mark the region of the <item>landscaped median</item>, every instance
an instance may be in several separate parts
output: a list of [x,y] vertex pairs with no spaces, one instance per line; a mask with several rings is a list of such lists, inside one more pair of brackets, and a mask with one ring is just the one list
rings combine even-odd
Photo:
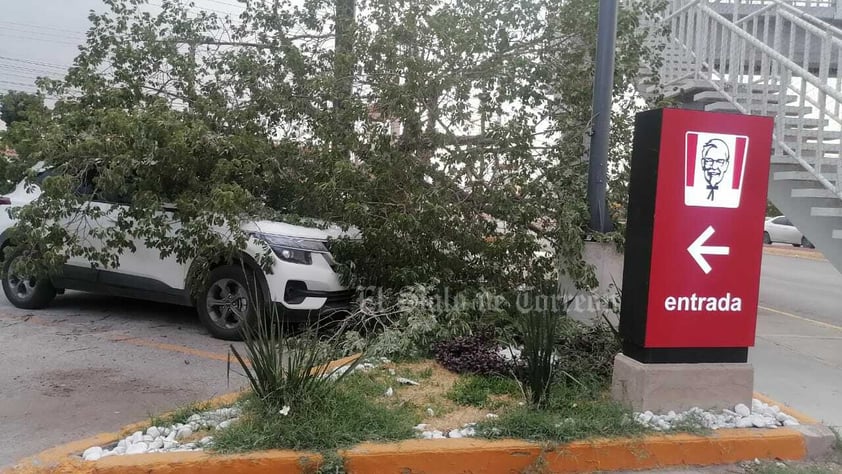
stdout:
[[[365,443],[324,456],[318,453],[286,450],[269,450],[238,454],[221,454],[206,452],[174,452],[113,456],[94,461],[83,461],[80,453],[92,446],[112,444],[127,434],[148,426],[148,422],[129,425],[119,433],[106,433],[53,448],[22,461],[10,471],[16,473],[145,473],[264,473],[291,472],[337,472],[340,463],[345,472],[362,473],[451,473],[462,472],[485,473],[536,472],[583,472],[601,470],[631,470],[681,466],[726,464],[755,459],[800,460],[825,454],[833,445],[833,437],[827,428],[787,407],[782,408],[800,419],[801,427],[771,429],[722,429],[703,434],[660,434],[577,441],[566,443],[537,443],[511,439],[493,440],[471,438],[415,439],[389,443]],[[209,409],[229,405],[243,395],[235,393],[209,400],[203,406]],[[765,403],[775,403],[758,395]]]
[[[758,397],[749,407],[740,403],[732,410],[708,411],[695,407],[683,413],[636,413],[612,400],[606,389],[608,361],[616,353],[614,337],[606,328],[576,328],[563,333],[542,332],[542,320],[526,328],[523,347],[498,347],[491,335],[479,333],[434,344],[434,359],[417,357],[395,362],[383,357],[352,356],[331,361],[332,348],[316,338],[284,338],[272,328],[259,338],[246,337],[247,357],[231,348],[249,382],[250,390],[196,404],[125,428],[121,433],[107,433],[51,449],[25,460],[11,470],[17,473],[273,473],[277,472],[436,473],[583,472],[601,470],[629,470],[692,465],[716,465],[756,459],[795,460],[819,457],[835,445],[834,433],[791,409]],[[587,343],[588,352],[575,344]],[[533,353],[537,343],[546,347]]]

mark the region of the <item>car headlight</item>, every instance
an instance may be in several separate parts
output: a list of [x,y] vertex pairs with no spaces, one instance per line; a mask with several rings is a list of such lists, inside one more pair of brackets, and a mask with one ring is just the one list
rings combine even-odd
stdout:
[[288,262],[307,265],[312,264],[312,253],[329,253],[324,243],[319,241],[300,239],[284,236],[259,233],[253,233],[252,237],[261,240],[266,243],[275,254],[280,259]]
[[281,259],[288,262],[308,265],[312,263],[311,253],[303,250],[281,247],[270,246],[274,253]]

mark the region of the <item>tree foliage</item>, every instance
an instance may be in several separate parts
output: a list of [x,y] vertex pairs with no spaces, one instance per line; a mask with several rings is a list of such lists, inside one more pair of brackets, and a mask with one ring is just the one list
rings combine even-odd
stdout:
[[[62,81],[42,80],[43,90],[60,98],[52,111],[42,113],[8,134],[29,164],[42,160],[64,172],[46,183],[43,198],[19,211],[18,244],[32,248],[51,269],[71,255],[81,255],[100,265],[115,266],[137,239],[183,260],[208,259],[222,250],[233,251],[245,241],[238,224],[248,216],[311,217],[361,229],[363,239],[340,241],[335,252],[350,265],[349,283],[398,287],[434,280],[452,288],[555,288],[558,267],[576,280],[588,284],[593,277],[580,258],[586,220],[583,137],[589,129],[597,8],[593,0],[365,0],[243,1],[241,13],[233,19],[195,9],[177,0],[163,0],[161,8],[149,6],[142,0],[105,0],[109,11],[90,15],[92,26],[73,66]],[[637,18],[650,5],[636,2],[620,11],[615,94],[621,98],[649,56]],[[78,193],[80,179],[96,172],[94,192]],[[164,203],[177,204],[179,224],[159,211]],[[83,224],[107,216],[115,225],[97,229]],[[130,205],[90,205],[93,198]],[[625,157],[628,150],[616,145],[614,160]]]
[[45,108],[43,97],[39,95],[16,91],[9,91],[4,94],[0,94],[0,118],[8,128],[15,122],[27,120],[29,115],[43,112]]

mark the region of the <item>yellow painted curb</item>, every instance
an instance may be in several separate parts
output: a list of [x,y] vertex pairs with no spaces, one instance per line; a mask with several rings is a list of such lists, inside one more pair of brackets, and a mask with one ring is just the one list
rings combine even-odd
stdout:
[[754,398],[755,398],[769,405],[776,405],[784,412],[792,416],[798,420],[800,424],[819,424],[820,422],[806,414],[792,407],[770,398],[759,392],[754,392]]
[[818,261],[826,261],[826,259],[822,253],[816,250],[804,249],[792,247],[793,248],[781,248],[764,245],[763,249],[763,253],[771,255],[792,257]]
[[584,472],[608,470],[632,470],[662,468],[676,466],[727,464],[756,458],[792,460],[803,459],[807,451],[801,433],[787,429],[767,430],[734,429],[718,431],[710,436],[677,435],[658,435],[635,438],[605,439],[573,442],[552,447],[515,440],[492,441],[472,439],[412,440],[389,444],[364,444],[343,452],[348,473],[402,474],[409,471],[429,474],[466,472],[477,473],[498,473],[521,472],[533,467],[537,472]]

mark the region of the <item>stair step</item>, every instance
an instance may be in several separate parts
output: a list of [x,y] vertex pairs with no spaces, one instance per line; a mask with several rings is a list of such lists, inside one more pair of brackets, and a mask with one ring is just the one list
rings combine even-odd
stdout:
[[832,238],[837,239],[842,239],[842,230],[838,229],[832,231]]
[[[663,87],[665,93],[684,93],[695,90],[711,90],[711,84],[705,80],[697,79],[688,79],[680,83]],[[655,93],[662,87],[657,85],[647,89],[647,93]]]
[[810,215],[816,217],[842,217],[842,207],[812,207]]
[[[818,139],[819,132],[818,128],[801,129],[800,136],[803,139],[812,139],[814,140]],[[822,136],[824,141],[833,140],[838,140],[842,139],[842,132],[825,130]],[[784,134],[785,140],[788,140],[798,138],[799,134],[797,128],[788,128],[784,127]]]
[[[788,155],[773,155],[769,163],[773,165],[801,166],[797,160]],[[823,160],[821,165],[823,173],[832,175],[836,173],[837,168],[839,164],[836,158],[833,159]],[[815,161],[811,160],[810,157],[806,157],[802,153],[802,157],[811,165],[815,168]]]
[[825,119],[820,121],[819,119],[807,118],[785,117],[784,122],[785,128],[793,129],[797,129],[799,124],[801,124],[803,129],[815,129],[819,127],[823,127],[828,125],[829,121]]
[[792,190],[791,195],[794,198],[838,198],[838,196],[831,191],[823,187],[821,188],[797,188]]
[[[783,107],[783,112],[786,116],[793,117],[799,117],[811,113],[813,110],[809,107],[801,107],[788,105]],[[705,105],[704,110],[709,111],[737,111],[737,108],[729,102],[718,102]],[[750,113],[758,114],[762,112],[762,107],[758,104],[752,104],[747,108]],[[766,114],[778,116],[781,112],[778,106],[771,106],[767,108]]]
[[[795,181],[817,181],[817,178],[811,173],[807,171],[783,171],[781,172],[774,172],[773,179],[777,181],[784,181],[788,180]],[[835,182],[837,177],[835,173],[823,173],[823,175],[829,182]]]
[[[823,144],[823,152],[826,153],[838,154],[842,146],[838,143],[829,143],[828,144],[826,140]],[[803,151],[817,151],[819,147],[818,142],[812,141],[804,141],[800,143],[800,149]],[[790,147],[797,151],[799,147],[799,143],[795,140],[791,140],[786,142]]]
[[[761,104],[765,102],[769,104],[775,104],[779,103],[779,95],[777,94],[765,96],[765,97],[752,94],[742,93],[738,93],[735,98],[740,104],[750,103]],[[713,91],[704,91],[699,93],[694,96],[694,102],[702,103],[709,102],[716,102],[726,100],[719,91]],[[788,103],[797,100],[797,95],[785,95],[785,103]]]

